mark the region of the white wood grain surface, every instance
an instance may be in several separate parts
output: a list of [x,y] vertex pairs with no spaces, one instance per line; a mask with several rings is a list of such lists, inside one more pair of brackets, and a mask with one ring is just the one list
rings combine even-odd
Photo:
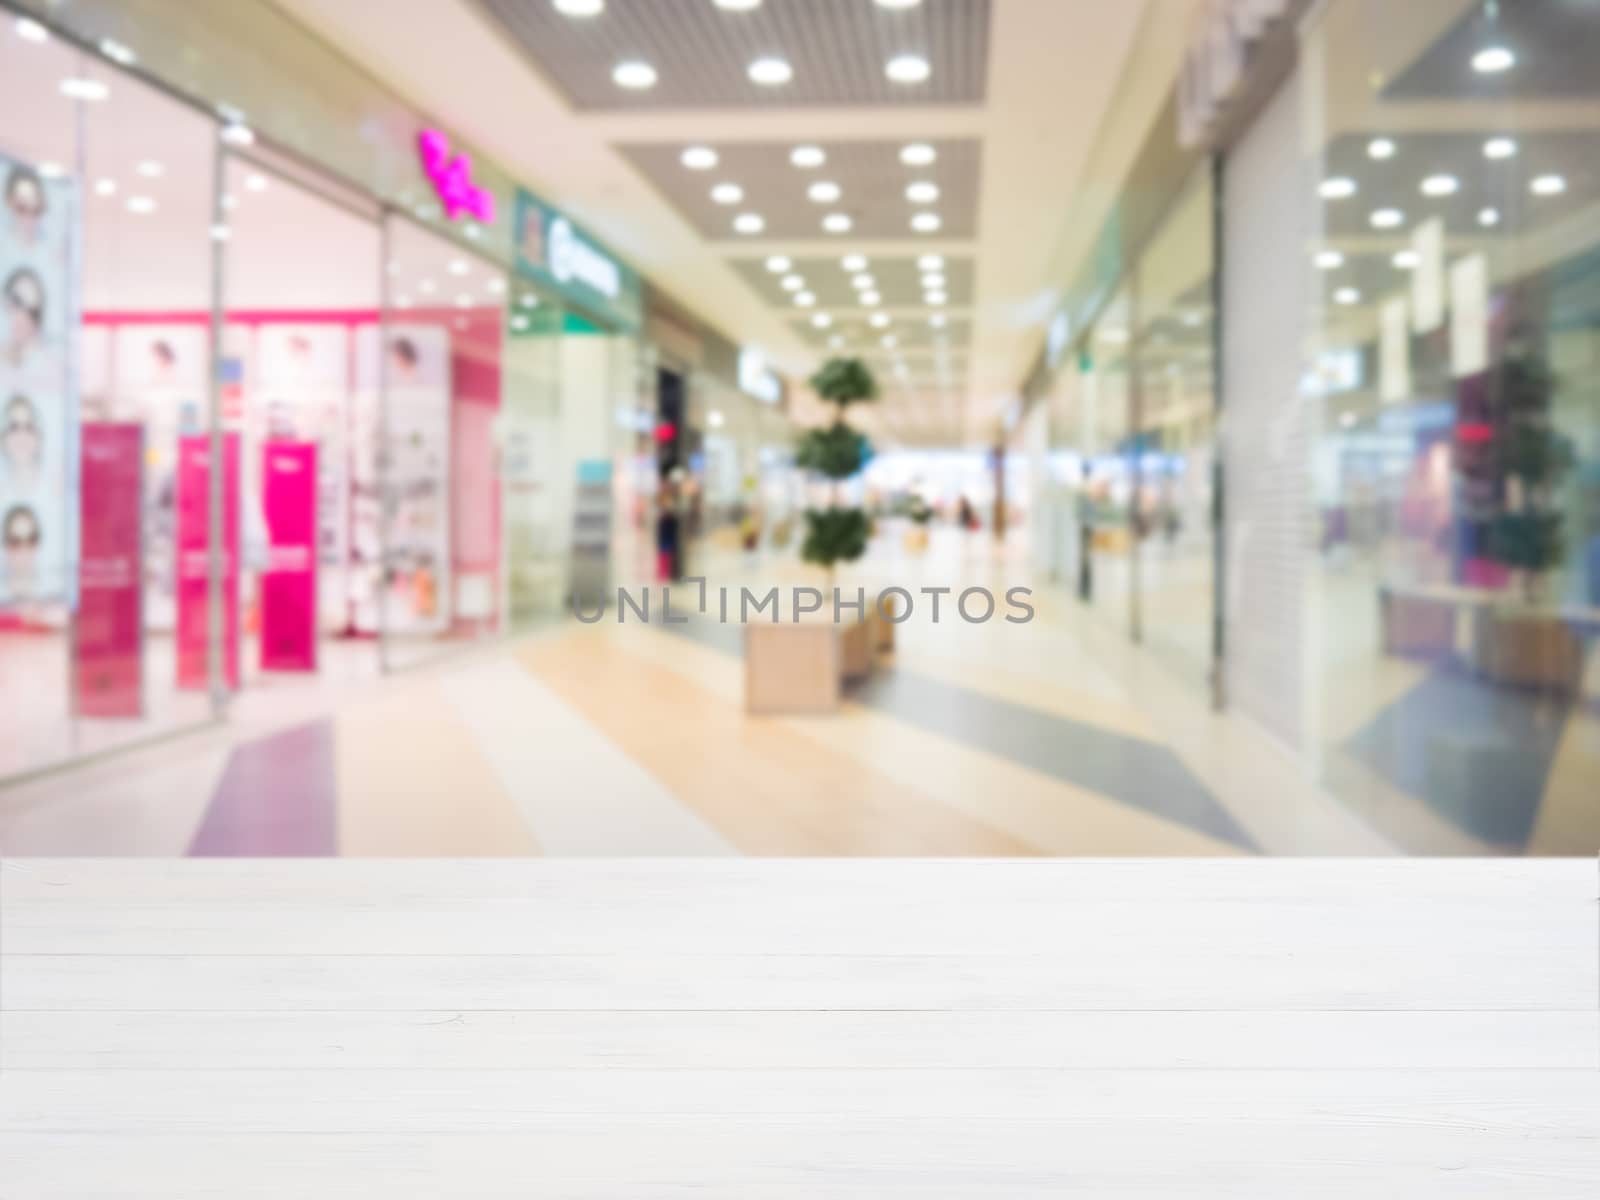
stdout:
[[695,1197],[1382,1196],[1586,1197],[1600,1194],[1600,912],[1593,861],[1245,860],[1192,862],[334,861],[16,861],[0,866],[0,1197]]

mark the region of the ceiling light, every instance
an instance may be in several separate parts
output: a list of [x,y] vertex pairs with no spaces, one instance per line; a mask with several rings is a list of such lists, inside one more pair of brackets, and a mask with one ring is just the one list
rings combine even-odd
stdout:
[[1316,254],[1314,260],[1316,266],[1324,270],[1333,270],[1343,265],[1345,259],[1343,254],[1335,250],[1323,250]]
[[1454,194],[1459,188],[1459,182],[1456,177],[1446,174],[1440,174],[1427,177],[1420,183],[1420,190],[1425,195],[1437,197]]
[[1470,61],[1474,70],[1480,73],[1491,74],[1503,72],[1515,64],[1515,56],[1511,50],[1503,46],[1490,46],[1476,52]]
[[504,280],[497,276],[491,276],[486,283],[487,290],[492,294],[498,295],[503,293],[505,289],[505,284]]
[[858,297],[862,304],[867,307],[877,307],[881,302],[881,296],[876,290],[870,290],[859,293]]
[[557,12],[570,17],[590,17],[598,15],[604,10],[604,0],[552,0],[552,5]]
[[830,315],[825,313],[816,313],[811,318],[811,324],[817,328],[828,328],[832,323],[832,319]]
[[613,82],[621,87],[633,90],[647,89],[655,85],[658,78],[656,70],[648,63],[636,60],[630,60],[617,64],[612,73]]
[[1530,191],[1536,195],[1546,196],[1559,194],[1565,191],[1567,186],[1564,177],[1558,174],[1546,174],[1534,178],[1530,184]]
[[1347,177],[1332,177],[1322,181],[1319,187],[1319,194],[1325,199],[1343,199],[1355,194],[1357,187],[1355,181]]
[[943,306],[947,301],[947,293],[941,290],[934,289],[926,292],[924,298],[926,303],[931,306]]
[[1371,212],[1369,219],[1370,223],[1376,228],[1384,229],[1398,227],[1405,220],[1403,211],[1393,208],[1384,208]]
[[737,233],[748,235],[758,234],[763,231],[765,226],[764,220],[760,215],[753,213],[744,213],[735,217],[734,228]]
[[1480,225],[1487,227],[1491,227],[1499,224],[1500,216],[1498,210],[1492,207],[1487,207],[1480,210],[1477,218]]
[[1361,297],[1360,292],[1352,287],[1341,287],[1334,292],[1334,301],[1341,305],[1353,305],[1359,302]]
[[944,260],[941,255],[933,254],[919,256],[917,261],[918,267],[924,271],[932,271],[943,270]]
[[789,270],[792,264],[789,256],[775,255],[767,258],[765,262],[766,269],[774,273],[783,273]]
[[446,267],[452,275],[463,276],[469,272],[469,264],[463,259],[457,258],[451,260]]
[[940,193],[937,185],[928,181],[917,181],[908,186],[905,193],[906,197],[910,202],[920,204],[934,203],[938,198]]
[[814,145],[802,145],[794,148],[791,152],[790,159],[793,165],[806,169],[816,168],[824,164],[826,160],[826,155],[822,148]]
[[146,178],[160,178],[164,173],[163,164],[155,160],[145,160],[138,162],[135,168],[137,174]]
[[1514,156],[1517,151],[1517,144],[1513,139],[1506,137],[1495,137],[1485,142],[1483,146],[1483,154],[1490,159],[1504,159]]
[[247,176],[245,185],[248,190],[255,192],[261,192],[265,191],[268,185],[268,181],[264,175],[257,173],[253,173]]
[[99,43],[100,52],[107,58],[125,67],[133,65],[136,60],[136,55],[132,49],[122,43],[110,38],[104,38]]
[[101,178],[95,182],[94,189],[97,195],[104,196],[110,196],[115,194],[117,190],[117,184],[115,180],[110,178]]
[[931,315],[928,319],[928,324],[935,328],[943,328],[947,323],[947,317],[943,314],[937,313]]
[[860,273],[851,278],[852,285],[859,291],[872,290],[875,286],[875,282],[872,276],[866,273]]
[[230,228],[225,224],[214,224],[210,226],[210,235],[213,240],[218,241],[227,241],[231,234]]
[[934,272],[923,274],[921,281],[922,285],[925,289],[943,289],[946,285],[946,278],[942,273]]
[[795,295],[794,300],[797,305],[801,307],[813,307],[816,303],[816,298],[814,294],[810,292],[802,292]]
[[713,0],[718,8],[728,11],[750,11],[760,6],[762,0]]
[[1392,265],[1398,269],[1407,270],[1415,268],[1421,260],[1419,254],[1413,250],[1403,250],[1394,254],[1391,259]]
[[256,139],[253,131],[248,125],[238,122],[231,122],[224,125],[219,136],[225,143],[235,146],[248,146],[254,144]]
[[27,17],[18,17],[14,24],[15,33],[25,40],[37,43],[42,43],[48,41],[50,36],[46,27],[37,21]]
[[849,272],[860,272],[866,269],[868,262],[864,256],[857,254],[843,256],[841,263],[843,269]]
[[399,308],[410,308],[413,302],[409,296],[402,295],[396,298],[395,302],[395,306]]
[[68,98],[85,101],[103,101],[109,96],[109,87],[103,82],[98,80],[75,77],[61,79],[59,86],[60,93]]
[[680,156],[680,161],[686,168],[694,170],[708,170],[713,168],[719,163],[719,157],[716,151],[709,146],[697,145],[686,148]]
[[892,334],[886,334],[880,339],[881,345],[887,348],[892,348],[897,345],[897,337]]
[[875,0],[878,6],[886,9],[901,10],[909,9],[915,7],[920,4],[923,0]]
[[844,346],[844,340],[841,335],[835,334],[830,337],[829,342],[830,347],[837,348]]
[[889,80],[899,83],[912,84],[926,81],[931,73],[931,68],[927,60],[919,55],[903,54],[890,59],[885,67],[885,74]]
[[482,233],[481,227],[472,223],[467,223],[463,228],[463,232],[468,239],[475,241],[480,240]]
[[807,191],[808,198],[817,203],[834,203],[840,198],[841,190],[838,184],[830,181],[819,181],[810,185]]
[[786,60],[775,57],[763,57],[752,62],[748,69],[748,76],[755,83],[765,86],[777,86],[789,82],[793,76],[792,68]]
[[942,223],[938,214],[925,212],[916,214],[911,220],[911,227],[914,231],[922,233],[930,233],[939,230]]
[[784,277],[781,281],[781,285],[785,291],[798,291],[804,289],[804,280],[799,274],[791,274]]
[[871,315],[869,319],[870,324],[874,327],[881,328],[887,327],[891,323],[891,319],[887,313],[878,312]]
[[224,210],[231,211],[237,207],[238,201],[237,197],[231,193],[225,193],[222,198],[221,202]]
[[730,205],[739,203],[744,197],[743,189],[739,185],[731,183],[720,183],[712,188],[710,194],[713,201],[719,204]]
[[470,308],[473,304],[473,297],[464,293],[457,296],[455,303],[458,308]]
[[901,148],[900,159],[903,164],[914,166],[925,166],[935,162],[937,155],[933,145],[925,143],[912,143]]
[[426,294],[432,294],[436,289],[436,285],[433,280],[424,278],[418,282],[418,290]]
[[524,307],[532,308],[538,306],[539,301],[537,296],[531,292],[525,292],[520,298],[520,304]]
[[841,213],[831,213],[824,218],[822,225],[827,232],[836,234],[848,232],[852,227],[852,220],[848,215]]
[[1378,160],[1385,160],[1393,157],[1396,152],[1396,144],[1392,139],[1379,137],[1371,140],[1367,146],[1367,153],[1369,157]]
[[136,196],[128,197],[126,204],[127,211],[134,214],[144,215],[154,212],[156,207],[154,200],[148,196]]

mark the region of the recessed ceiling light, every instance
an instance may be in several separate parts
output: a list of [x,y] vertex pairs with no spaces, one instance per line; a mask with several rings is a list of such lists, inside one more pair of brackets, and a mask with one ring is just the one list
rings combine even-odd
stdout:
[[781,281],[781,286],[788,291],[798,291],[804,289],[804,280],[799,274],[791,274],[784,277]]
[[844,346],[844,340],[842,335],[835,334],[830,337],[829,342],[830,347],[837,348]]
[[852,227],[852,220],[848,215],[841,213],[833,213],[826,216],[822,223],[823,227],[827,232],[838,234],[848,232]]
[[795,147],[791,152],[790,159],[793,165],[806,169],[818,168],[826,162],[826,155],[822,148],[817,146],[808,144]]
[[132,66],[136,61],[136,55],[132,49],[122,43],[110,38],[104,38],[99,43],[100,52],[107,58],[123,66]]
[[233,193],[225,193],[222,198],[222,207],[227,211],[231,211],[237,207],[238,199]]
[[101,178],[95,182],[94,189],[97,195],[104,196],[110,196],[115,194],[117,190],[117,184],[115,180],[110,178]]
[[604,0],[552,0],[552,6],[558,12],[569,17],[590,17],[598,15],[604,10]]
[[1420,190],[1424,195],[1433,196],[1442,196],[1454,194],[1459,188],[1459,182],[1456,177],[1446,174],[1437,174],[1425,178],[1420,185]]
[[16,34],[25,40],[37,43],[42,43],[49,40],[50,35],[46,27],[37,21],[27,17],[18,17],[14,24]]
[[1343,254],[1335,250],[1323,250],[1316,254],[1314,260],[1316,266],[1325,270],[1335,269],[1343,265],[1345,259]]
[[472,223],[467,223],[463,228],[464,235],[470,240],[477,241],[481,239],[482,233],[481,227]]
[[688,147],[680,154],[680,161],[684,167],[694,170],[709,170],[715,167],[719,161],[719,156],[715,150],[709,146],[697,145]]
[[841,263],[843,269],[849,272],[861,272],[867,268],[868,262],[864,256],[857,254],[851,254],[843,257]]
[[128,198],[126,202],[127,211],[134,214],[144,215],[154,212],[156,207],[154,200],[150,197],[134,195]]
[[911,220],[911,227],[914,231],[922,233],[930,233],[939,230],[942,223],[940,218],[936,213],[925,212],[916,214]]
[[1357,190],[1355,181],[1347,177],[1332,177],[1322,181],[1319,187],[1319,194],[1325,199],[1342,199],[1354,195]]
[[1567,186],[1564,177],[1558,174],[1546,174],[1534,178],[1530,183],[1530,191],[1534,194],[1543,196],[1556,195],[1564,192]]
[[871,275],[867,273],[861,273],[852,277],[852,285],[859,291],[869,291],[875,289],[875,281]]
[[1513,139],[1506,137],[1496,137],[1486,141],[1483,146],[1483,154],[1490,159],[1504,159],[1514,156],[1517,151],[1517,144]]
[[424,278],[418,282],[418,290],[425,294],[432,294],[436,289],[436,285],[434,281],[430,279]]
[[891,323],[891,319],[887,313],[878,312],[871,315],[869,319],[871,326],[878,328],[885,328]]
[[1471,65],[1476,72],[1489,74],[1506,71],[1516,63],[1515,54],[1508,48],[1496,45],[1487,47],[1476,52],[1471,59]]
[[1396,152],[1396,144],[1392,139],[1379,137],[1371,140],[1367,146],[1367,153],[1369,157],[1378,160],[1385,160],[1393,157]]
[[743,189],[739,185],[731,183],[719,183],[711,189],[711,198],[718,204],[730,205],[739,203],[744,197]]
[[942,290],[934,289],[926,292],[924,298],[925,302],[929,305],[935,307],[944,305],[947,301],[947,294]]
[[240,122],[229,122],[223,126],[220,136],[225,143],[235,146],[249,146],[255,143],[256,139],[254,132],[248,125]]
[[927,81],[931,73],[931,68],[926,58],[913,54],[903,54],[890,59],[885,66],[885,74],[892,82],[911,84]]
[[911,143],[901,148],[900,159],[903,164],[914,166],[925,166],[935,162],[937,155],[933,145],[925,143]]
[[899,10],[909,9],[918,6],[923,0],[875,0],[878,6],[886,9]]
[[840,198],[841,190],[838,184],[831,181],[817,181],[808,187],[807,194],[809,199],[817,203],[834,203]]
[[497,276],[491,276],[486,283],[486,287],[489,292],[496,295],[502,294],[505,290],[505,283],[503,279]]
[[811,324],[817,328],[824,328],[829,327],[832,323],[832,319],[830,315],[825,313],[816,313],[811,318]]
[[268,185],[268,181],[264,175],[257,173],[252,173],[247,176],[245,185],[248,190],[255,192],[261,192],[265,191]]
[[155,160],[144,160],[137,163],[135,169],[137,174],[146,178],[159,178],[165,173],[163,164]]
[[538,306],[538,298],[533,292],[526,292],[520,296],[520,304],[524,307],[532,308]]
[[775,86],[788,83],[793,78],[793,70],[786,60],[775,57],[763,57],[752,62],[748,69],[748,76],[753,82],[765,86]]
[[1341,305],[1353,305],[1359,302],[1361,298],[1360,292],[1352,287],[1341,287],[1334,292],[1334,301]]
[[939,189],[936,184],[928,181],[917,181],[908,186],[905,193],[907,199],[913,203],[924,204],[935,202],[939,197]]
[[1499,224],[1500,216],[1498,210],[1492,207],[1484,207],[1478,214],[1478,221],[1480,225],[1487,227],[1491,227]]
[[816,298],[814,294],[810,292],[802,292],[795,295],[794,299],[796,304],[801,307],[813,307],[816,303]]
[[78,100],[96,102],[105,100],[109,94],[109,88],[105,83],[99,80],[76,77],[69,77],[61,80],[59,87],[61,94],[67,97]]
[[760,6],[763,0],[713,0],[718,8],[729,11],[750,11]]
[[780,273],[787,272],[792,265],[790,257],[779,255],[767,257],[765,264],[766,268],[773,273]]
[[867,307],[877,307],[881,302],[881,296],[876,290],[869,290],[860,293],[858,297],[862,304]]
[[209,230],[211,238],[216,241],[227,241],[231,235],[231,231],[228,225],[219,223],[211,225]]
[[612,79],[618,86],[632,90],[648,89],[657,82],[658,76],[654,67],[644,61],[630,60],[619,63],[612,72]]
[[886,334],[880,339],[881,345],[887,348],[892,348],[897,345],[897,339],[895,335],[891,334]]
[[926,289],[943,289],[946,285],[946,278],[942,273],[936,272],[930,272],[923,275],[921,280],[922,286]]
[[917,263],[920,269],[924,271],[930,271],[941,270],[945,264],[942,255],[932,254],[927,254],[919,257]]
[[473,306],[473,296],[463,293],[458,295],[455,302],[457,307],[465,309]]
[[1404,214],[1401,210],[1393,208],[1384,208],[1373,211],[1370,215],[1369,222],[1376,228],[1393,228],[1402,224],[1404,220]]
[[744,213],[735,217],[734,228],[737,233],[748,235],[758,234],[763,231],[765,226],[764,220],[759,214],[751,213]]
[[1413,250],[1402,250],[1394,254],[1391,259],[1392,264],[1396,269],[1408,270],[1416,267],[1420,260],[1419,254]]
[[470,270],[469,264],[463,259],[457,258],[451,260],[447,265],[447,269],[450,274],[458,276],[465,276]]
[[947,323],[947,319],[945,315],[940,313],[930,315],[928,319],[928,323],[931,327],[938,328],[943,328]]

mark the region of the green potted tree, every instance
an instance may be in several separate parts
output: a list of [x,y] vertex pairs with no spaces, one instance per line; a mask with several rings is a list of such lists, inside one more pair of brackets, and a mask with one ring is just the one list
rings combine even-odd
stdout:
[[851,405],[871,402],[878,397],[878,384],[867,366],[859,359],[835,358],[825,363],[809,380],[819,397],[834,407],[834,418],[828,426],[807,431],[799,440],[795,458],[796,466],[826,478],[831,483],[828,507],[805,511],[805,534],[800,552],[803,560],[825,568],[831,590],[836,563],[858,560],[865,551],[870,534],[869,515],[861,508],[839,504],[839,485],[859,473],[871,456],[869,439],[846,423],[846,414]]

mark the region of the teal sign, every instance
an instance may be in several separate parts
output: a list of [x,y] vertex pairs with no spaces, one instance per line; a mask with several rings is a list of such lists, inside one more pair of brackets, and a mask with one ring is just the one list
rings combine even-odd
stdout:
[[577,305],[627,331],[637,330],[642,325],[643,309],[642,288],[639,276],[564,215],[521,188],[516,195],[516,262],[518,271],[553,289]]

